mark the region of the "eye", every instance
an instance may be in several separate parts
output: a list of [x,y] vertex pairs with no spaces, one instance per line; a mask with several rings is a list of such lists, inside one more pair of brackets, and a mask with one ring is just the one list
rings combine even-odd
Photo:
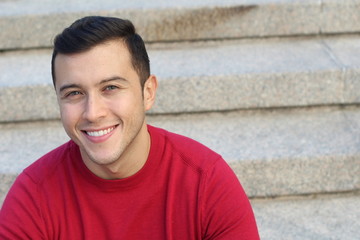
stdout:
[[117,89],[118,89],[118,87],[113,85],[108,85],[110,86],[106,86],[104,90],[107,91],[111,91]]
[[78,99],[83,93],[79,91],[77,91],[73,90],[75,91],[71,91],[64,93],[64,96],[63,94],[62,99],[67,99],[69,100]]
[[68,93],[67,92],[66,97],[69,97],[79,95],[82,93],[78,91],[72,91]]

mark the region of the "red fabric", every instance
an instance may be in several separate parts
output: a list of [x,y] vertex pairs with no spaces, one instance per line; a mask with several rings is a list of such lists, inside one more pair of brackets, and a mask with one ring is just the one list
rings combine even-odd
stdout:
[[220,156],[202,145],[190,139],[149,126],[151,137],[151,148],[148,160],[143,168],[137,173],[129,178],[117,180],[103,180],[91,173],[82,162],[77,145],[72,140],[49,153],[24,170],[19,176],[9,192],[0,213],[0,239],[97,239],[157,239],[187,239],[259,239],[256,225],[250,204],[234,173]]

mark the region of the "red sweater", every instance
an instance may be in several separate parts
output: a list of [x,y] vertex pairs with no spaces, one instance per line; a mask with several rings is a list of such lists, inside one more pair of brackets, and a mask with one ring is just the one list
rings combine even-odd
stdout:
[[149,239],[153,240],[170,239],[188,240],[193,239],[259,239],[254,216],[248,200],[239,182],[233,172],[220,156],[202,145],[190,139],[150,126],[148,127],[151,137],[151,148],[147,162],[139,172],[128,178],[117,180],[106,180],[99,178],[87,169],[81,158],[78,146],[71,140],[38,160],[20,174],[8,194],[0,213],[0,239],[67,239],[105,240],[118,239]]

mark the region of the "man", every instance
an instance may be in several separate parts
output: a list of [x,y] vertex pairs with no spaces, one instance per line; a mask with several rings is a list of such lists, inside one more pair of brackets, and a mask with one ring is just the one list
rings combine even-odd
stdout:
[[150,74],[149,60],[143,41],[129,21],[115,18],[97,17],[85,17],[75,22],[55,38],[52,62],[52,75],[64,128],[71,140],[41,158],[23,171],[18,177],[7,196],[0,213],[0,239],[182,239],[259,239],[254,216],[248,200],[234,173],[220,156],[204,146],[192,140],[146,124],[145,112],[151,108],[154,102],[157,86],[156,76]]

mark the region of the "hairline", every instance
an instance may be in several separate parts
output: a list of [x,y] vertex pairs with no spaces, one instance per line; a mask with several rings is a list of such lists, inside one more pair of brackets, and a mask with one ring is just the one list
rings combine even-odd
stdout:
[[141,72],[141,70],[135,67],[134,61],[134,57],[129,48],[129,44],[126,43],[126,39],[125,37],[121,37],[115,36],[104,40],[99,42],[88,48],[83,50],[71,52],[67,53],[61,52],[54,48],[51,63],[52,61],[52,77],[54,88],[56,88],[56,81],[55,66],[55,62],[56,58],[59,54],[67,56],[84,53],[91,50],[96,47],[103,44],[105,45],[106,44],[113,41],[117,41],[125,46],[129,53],[131,66],[134,70],[139,78],[140,84],[143,89],[145,83],[147,79],[142,79]]

